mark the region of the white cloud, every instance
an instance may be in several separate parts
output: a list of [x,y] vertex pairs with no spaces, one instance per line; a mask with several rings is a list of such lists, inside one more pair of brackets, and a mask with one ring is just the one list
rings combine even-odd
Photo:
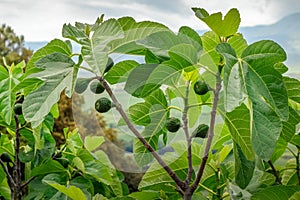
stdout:
[[146,20],[157,21],[163,23],[176,31],[180,26],[185,25],[189,26],[195,29],[202,29],[206,28],[205,24],[195,17],[191,7],[200,7],[204,8],[210,13],[218,12],[220,11],[225,14],[231,8],[236,7],[240,12],[242,20],[241,26],[253,26],[259,24],[269,24],[277,21],[287,15],[296,12],[300,12],[300,5],[299,0],[254,0],[250,1],[232,0],[228,1],[222,0],[175,0],[171,1],[155,0],[85,0],[42,0],[38,1],[30,0],[23,1],[9,0],[0,0],[0,6],[1,10],[0,15],[0,23],[5,23],[11,26],[17,34],[23,34],[26,41],[35,41],[48,40],[61,37],[61,30],[64,23],[73,23],[76,21],[91,23],[101,14],[105,14],[106,18],[113,17],[121,17],[127,15],[134,17],[137,21]]

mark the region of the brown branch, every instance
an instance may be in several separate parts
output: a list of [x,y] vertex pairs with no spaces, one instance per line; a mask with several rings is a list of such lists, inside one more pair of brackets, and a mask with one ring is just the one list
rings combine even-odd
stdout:
[[298,146],[297,145],[298,153],[297,151],[296,162],[296,170],[298,179],[298,183],[300,186],[300,166],[298,165],[300,165],[299,161],[300,153],[300,147]]
[[13,178],[9,172],[6,166],[5,167],[5,163],[0,159],[0,163],[3,169],[7,176],[8,180],[10,184],[9,185],[13,187],[16,187],[16,183],[15,183]]
[[20,129],[19,125],[20,125],[18,117],[19,116],[15,114],[14,117],[16,125],[15,124],[16,132],[16,136],[15,153],[15,157],[13,173],[14,181],[16,185],[15,186],[13,192],[14,190],[14,194],[11,195],[17,195],[12,199],[16,198],[17,199],[22,199],[21,181],[21,166],[19,158],[20,144]]
[[97,78],[102,84],[111,98],[114,103],[117,110],[126,123],[128,127],[131,131],[140,141],[143,145],[153,156],[157,161],[164,169],[170,176],[175,182],[178,187],[179,192],[182,193],[186,186],[184,182],[180,180],[180,179],[175,173],[162,159],[156,152],[153,148],[137,130],[131,122],[129,118],[127,116],[121,105],[113,93],[110,87],[106,81],[103,77],[97,77]]
[[213,104],[212,108],[211,115],[210,123],[209,132],[205,149],[204,155],[203,155],[201,164],[195,180],[192,186],[191,187],[191,191],[194,192],[198,186],[199,183],[202,177],[206,163],[207,162],[209,153],[214,135],[214,129],[216,116],[216,112],[218,104],[219,98],[219,94],[222,87],[221,83],[222,81],[220,75],[221,74],[217,74],[216,79],[217,79],[216,83],[216,87],[214,91],[214,97]]
[[193,172],[192,161],[192,154],[191,141],[192,139],[189,134],[188,125],[188,118],[187,116],[189,108],[189,104],[188,100],[190,87],[190,81],[186,81],[186,93],[184,99],[184,108],[182,118],[183,124],[183,128],[185,135],[187,143],[188,152],[187,156],[188,162],[188,174],[185,181],[185,182],[188,186],[190,182],[192,177]]
[[276,182],[281,185],[282,184],[279,176],[278,173],[271,160],[269,160],[268,163],[270,166],[272,170],[274,175],[276,178]]
[[21,188],[23,188],[27,186],[30,182],[36,178],[34,175],[33,177],[32,177],[26,181],[26,182],[21,185]]

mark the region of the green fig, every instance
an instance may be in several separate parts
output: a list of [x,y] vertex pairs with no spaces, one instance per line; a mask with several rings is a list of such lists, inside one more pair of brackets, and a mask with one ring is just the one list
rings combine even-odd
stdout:
[[20,103],[16,103],[14,106],[14,111],[16,115],[22,115],[22,104]]
[[192,137],[196,137],[205,138],[207,137],[208,129],[209,131],[209,126],[205,124],[200,124],[194,131],[193,130]]
[[75,90],[76,93],[81,94],[86,90],[89,84],[92,79],[90,78],[77,78],[77,79],[74,90]]
[[104,113],[110,110],[112,106],[112,102],[107,98],[105,97],[103,97],[99,99],[95,102],[95,108],[98,112],[103,113]]
[[203,95],[207,93],[209,90],[208,86],[207,85],[204,81],[200,81],[200,80],[196,82],[195,81],[194,88],[194,92],[199,95]]
[[4,162],[12,162],[12,161],[8,153],[7,152],[3,152],[0,157],[0,161],[1,160]]
[[166,123],[166,127],[169,132],[177,132],[181,126],[181,122],[178,118],[172,117],[168,119]]
[[99,94],[103,93],[105,89],[101,83],[100,81],[95,81],[90,84],[90,88],[91,92],[96,93],[94,94]]

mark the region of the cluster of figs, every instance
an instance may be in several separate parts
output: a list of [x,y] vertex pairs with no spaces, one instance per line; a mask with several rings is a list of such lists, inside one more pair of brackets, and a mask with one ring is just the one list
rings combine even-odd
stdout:
[[[74,89],[76,93],[81,94],[89,87],[90,91],[95,94],[100,94],[104,92],[105,91],[105,87],[103,85],[98,79],[90,78],[78,78],[76,82],[75,87]],[[104,97],[100,97],[102,98],[97,99],[95,103],[95,110],[99,112],[100,113],[104,113],[108,111],[114,106],[112,102],[108,98]],[[109,57],[108,60],[104,73],[108,72],[114,64],[113,60]]]
[[[96,94],[100,94],[104,92],[105,88],[99,80],[91,78],[78,78],[75,87],[74,91],[80,94],[82,93],[89,87],[91,92]],[[105,97],[100,97],[102,98],[97,99],[94,106],[95,106],[95,110],[99,112],[100,113],[104,113],[110,110],[114,105],[111,101],[111,100]],[[174,133],[178,131],[182,125],[180,119],[179,119],[175,117],[171,117],[167,119],[166,124],[165,126],[168,131]],[[197,80],[199,81],[196,81],[193,87],[194,91],[197,95],[205,95],[208,91],[209,93],[209,88],[207,84],[203,81],[201,80]],[[192,137],[195,137],[206,138],[208,132],[209,126],[205,124],[201,124],[192,132]],[[108,72],[114,64],[112,59],[110,58],[109,57],[104,73]]]
[[[166,128],[168,131],[173,133],[178,131],[182,125],[180,119],[175,117],[169,117],[166,123]],[[209,91],[209,87],[207,85],[204,81],[199,80],[197,81],[196,81],[193,88],[195,93],[198,95],[204,95]],[[208,129],[209,131],[209,126],[205,124],[200,124],[192,133],[192,137],[196,137],[205,138],[207,137]]]

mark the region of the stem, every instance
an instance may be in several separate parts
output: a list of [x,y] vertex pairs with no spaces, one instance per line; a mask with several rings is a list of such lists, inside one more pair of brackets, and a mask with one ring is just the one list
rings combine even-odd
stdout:
[[299,160],[300,154],[300,150],[298,146],[297,147],[298,149],[296,159],[296,170],[298,179],[298,183],[300,186],[300,167],[299,164],[300,166]]
[[282,184],[279,176],[278,173],[271,160],[269,160],[268,163],[272,169],[273,173],[276,178],[276,182],[281,185]]
[[15,153],[15,158],[14,165],[13,174],[15,185],[14,190],[12,193],[12,199],[22,199],[21,181],[21,164],[19,158],[20,140],[20,132],[18,115],[14,115],[14,117],[16,125],[15,124],[16,130],[16,136]]
[[164,169],[170,176],[175,182],[178,187],[179,192],[182,194],[186,186],[175,173],[162,159],[156,152],[153,148],[137,130],[131,122],[127,116],[121,105],[113,93],[110,87],[106,81],[103,77],[98,77],[98,80],[102,83],[103,87],[104,87],[114,103],[116,107],[116,108],[126,123],[128,127],[131,131],[140,141],[144,146],[153,156],[157,161]]
[[3,161],[0,159],[0,163],[3,169],[7,176],[8,182],[10,187],[16,187],[16,185],[13,178],[8,170],[8,169]]
[[179,110],[177,111],[183,112],[182,109],[176,106],[170,106],[167,108],[168,110],[172,109]]
[[216,78],[217,79],[216,84],[216,88],[214,91],[214,97],[213,104],[212,108],[211,115],[210,123],[209,132],[205,149],[204,155],[203,155],[201,164],[195,180],[192,186],[191,187],[192,192],[194,192],[196,189],[202,177],[204,170],[208,157],[214,135],[214,128],[216,116],[216,111],[218,104],[219,98],[219,94],[222,87],[221,83],[222,81],[219,73]]
[[187,157],[188,161],[188,174],[185,181],[185,182],[188,186],[190,182],[192,177],[193,172],[192,161],[192,156],[191,141],[192,139],[189,134],[188,125],[188,117],[187,117],[189,106],[188,100],[189,94],[190,85],[190,81],[186,81],[186,93],[184,99],[184,108],[182,117],[183,123],[183,128],[185,135],[187,143],[188,151]]
[[26,181],[26,182],[21,185],[21,188],[23,188],[27,186],[31,181],[35,179],[35,176],[32,177]]

